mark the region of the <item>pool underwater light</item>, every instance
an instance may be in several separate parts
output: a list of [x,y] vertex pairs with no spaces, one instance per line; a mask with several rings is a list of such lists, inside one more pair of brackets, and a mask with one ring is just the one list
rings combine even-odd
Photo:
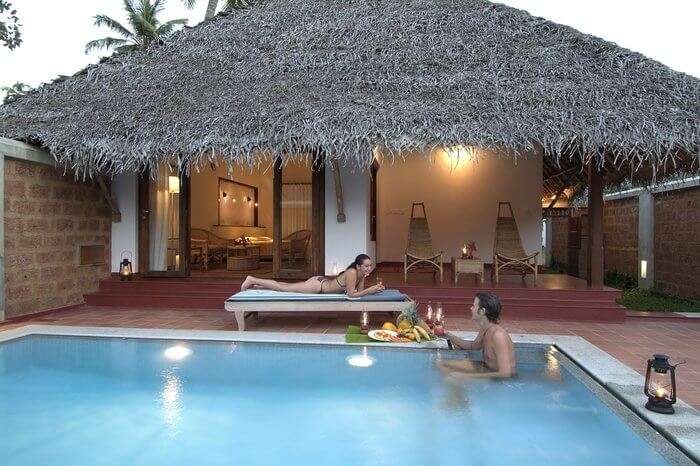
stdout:
[[358,367],[366,368],[372,366],[376,360],[367,354],[367,348],[363,346],[363,352],[360,354],[352,355],[347,357],[346,360],[351,366]]
[[164,352],[165,357],[169,359],[178,361],[184,359],[192,354],[192,350],[182,345],[177,345],[166,349]]

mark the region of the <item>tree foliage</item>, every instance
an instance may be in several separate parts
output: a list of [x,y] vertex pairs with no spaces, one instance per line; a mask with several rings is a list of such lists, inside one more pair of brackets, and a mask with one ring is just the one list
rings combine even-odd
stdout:
[[17,15],[17,12],[9,1],[5,0],[0,0],[0,43],[4,46],[12,50],[19,46],[22,41],[19,19]]
[[176,19],[161,23],[158,17],[164,8],[164,0],[123,0],[123,6],[127,17],[128,27],[108,16],[99,14],[94,17],[94,24],[99,27],[104,26],[116,33],[120,37],[107,37],[91,41],[86,44],[85,52],[88,53],[94,50],[107,49],[113,49],[120,53],[142,48],[155,41],[161,40],[174,32],[187,23],[186,19]]

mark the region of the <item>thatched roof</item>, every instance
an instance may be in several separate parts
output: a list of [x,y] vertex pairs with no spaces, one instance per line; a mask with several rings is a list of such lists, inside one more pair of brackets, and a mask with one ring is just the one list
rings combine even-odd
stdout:
[[63,164],[81,171],[117,172],[142,169],[174,154],[183,167],[198,166],[218,152],[230,163],[254,164],[262,151],[275,156],[290,156],[313,148],[353,166],[369,166],[372,146],[383,145],[389,152],[463,144],[525,152],[541,145],[552,167],[562,156],[579,164],[589,156],[599,164],[670,167],[677,161],[696,171],[700,144],[699,125],[700,81],[633,52],[510,7],[477,0],[272,0],[244,11],[220,16],[171,36],[167,43],[110,59],[62,81],[49,84],[0,108],[0,135],[44,146]]

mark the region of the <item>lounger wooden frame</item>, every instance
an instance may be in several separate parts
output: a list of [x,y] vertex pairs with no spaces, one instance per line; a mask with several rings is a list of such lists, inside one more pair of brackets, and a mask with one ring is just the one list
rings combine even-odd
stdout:
[[383,313],[390,314],[395,317],[405,310],[410,301],[309,301],[292,300],[288,301],[272,300],[267,301],[261,300],[257,301],[225,301],[225,311],[233,312],[240,332],[245,330],[245,319],[251,315],[256,318],[258,313],[310,313],[317,312],[340,313],[351,312],[360,313],[364,311],[371,313]]

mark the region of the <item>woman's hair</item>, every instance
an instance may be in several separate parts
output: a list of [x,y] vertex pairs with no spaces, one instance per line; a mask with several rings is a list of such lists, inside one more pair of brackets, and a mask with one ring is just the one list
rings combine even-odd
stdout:
[[371,260],[370,256],[369,256],[365,254],[359,254],[355,259],[346,269],[347,270],[357,267],[357,266],[362,264],[363,262],[367,260]]

